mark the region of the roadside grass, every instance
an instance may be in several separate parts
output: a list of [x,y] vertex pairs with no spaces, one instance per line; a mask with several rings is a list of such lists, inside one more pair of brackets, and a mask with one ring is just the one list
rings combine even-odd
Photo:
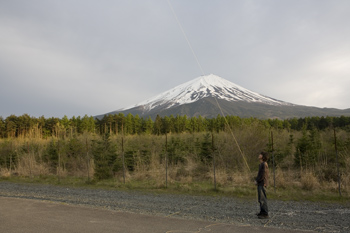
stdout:
[[[57,176],[49,175],[44,176],[30,177],[13,176],[9,177],[0,177],[0,182],[9,182],[27,184],[40,184],[82,188],[111,190],[132,191],[147,193],[163,194],[186,195],[224,197],[230,197],[246,199],[257,199],[256,186],[253,184],[223,185],[217,184],[216,190],[214,187],[214,183],[210,182],[199,181],[187,183],[173,181],[169,181],[166,188],[165,182],[160,184],[157,180],[147,179],[149,180],[134,180],[128,179],[124,185],[123,180],[117,179],[111,179],[98,181],[93,179],[88,180],[86,177],[76,177],[68,176],[58,179]],[[349,205],[350,200],[350,194],[346,192],[342,192],[342,196],[339,196],[338,190],[328,190],[321,187],[316,190],[306,190],[297,185],[290,185],[292,186],[280,188],[276,187],[276,191],[272,185],[267,190],[268,199],[286,201],[307,201],[325,203],[336,203]]]
[[[164,136],[136,135],[130,135],[125,138],[124,152],[121,146],[121,136],[114,135],[111,140],[116,147],[113,159],[114,163],[107,168],[110,175],[114,174],[114,179],[98,180],[93,179],[100,170],[97,171],[95,162],[99,158],[94,158],[93,141],[104,140],[100,136],[85,134],[75,137],[59,138],[16,138],[0,139],[0,181],[34,184],[42,184],[88,188],[147,192],[165,194],[201,195],[252,199],[256,200],[257,194],[254,179],[258,171],[258,163],[256,153],[267,146],[268,141],[266,135],[270,134],[270,128],[261,129],[261,125],[249,124],[248,128],[237,128],[240,143],[246,155],[247,164],[243,163],[239,150],[231,143],[231,137],[229,133],[223,132],[216,134],[214,138],[217,151],[215,155],[215,165],[211,162],[210,135],[206,133],[184,134],[170,134],[168,142]],[[333,131],[320,131],[320,136],[323,148],[310,163],[297,163],[295,159],[296,151],[299,142],[303,137],[303,132],[290,132],[285,130],[276,132],[275,148],[279,148],[279,152],[275,154],[276,158],[275,170],[270,166],[270,185],[267,191],[269,199],[302,201],[350,203],[350,168],[349,131],[339,131],[339,153],[340,169],[338,174],[336,167],[333,140]],[[341,179],[342,198],[338,192],[338,177],[340,173]],[[125,174],[122,170],[121,158],[122,153],[126,162]],[[168,153],[166,153],[165,143],[168,143]],[[216,188],[214,188],[213,180],[216,180]],[[276,192],[272,185],[276,182]],[[167,175],[167,185],[164,183]]]

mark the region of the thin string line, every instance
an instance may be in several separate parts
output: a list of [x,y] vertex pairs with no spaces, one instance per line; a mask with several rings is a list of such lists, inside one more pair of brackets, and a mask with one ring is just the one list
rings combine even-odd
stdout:
[[201,71],[202,75],[204,75],[204,72],[202,67],[195,53],[187,36],[180,22],[181,21],[179,21],[174,9],[169,0],[167,0],[168,3],[178,24],[184,36],[191,51]]
[[214,97],[215,100],[220,110],[223,117],[224,118],[227,125],[234,140],[245,163],[245,164],[247,167],[249,171],[250,172],[251,172],[250,168],[248,164],[244,154],[240,147],[240,146],[234,135],[232,130],[227,120],[219,103],[218,102],[216,97]]
[[[172,5],[171,4],[170,0],[167,0],[168,3],[179,26],[184,36],[193,55],[202,73],[203,76],[204,74],[204,72],[202,67],[195,53],[187,36],[180,22]],[[220,110],[222,115],[224,118],[227,125],[230,130],[231,134],[232,135],[235,142],[243,159],[245,164],[250,172],[251,172],[250,168],[245,157],[245,156],[238,143],[229,124],[228,123],[227,119],[226,119],[222,109],[215,96],[214,97],[214,98]]]

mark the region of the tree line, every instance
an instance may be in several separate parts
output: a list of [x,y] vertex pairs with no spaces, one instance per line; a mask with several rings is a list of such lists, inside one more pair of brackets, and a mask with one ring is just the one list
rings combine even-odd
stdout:
[[85,132],[94,133],[101,135],[108,133],[112,135],[117,135],[121,134],[126,135],[146,134],[151,135],[163,135],[167,133],[182,133],[186,132],[193,133],[210,131],[215,132],[226,131],[228,127],[232,128],[256,122],[270,128],[302,131],[303,129],[310,130],[315,129],[320,130],[324,130],[328,128],[338,128],[346,130],[350,130],[350,117],[343,116],[337,117],[316,117],[294,118],[282,120],[276,119],[241,118],[237,116],[224,116],[219,115],[215,118],[205,118],[201,116],[195,117],[179,116],[181,115],[160,117],[159,114],[154,121],[151,117],[145,118],[136,115],[119,113],[112,115],[105,115],[102,119],[98,119],[91,116],[76,117],[74,116],[70,119],[66,116],[60,119],[55,117],[47,118],[43,116],[38,118],[32,117],[27,114],[20,116],[11,115],[4,119],[0,116],[0,138],[12,138],[16,137],[20,138],[29,137],[47,138],[52,136],[57,137],[67,137],[81,134]]

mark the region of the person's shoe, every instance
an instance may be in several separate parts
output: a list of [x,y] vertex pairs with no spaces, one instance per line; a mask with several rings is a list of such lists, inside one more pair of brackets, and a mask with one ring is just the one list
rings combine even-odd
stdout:
[[259,214],[258,217],[260,219],[267,219],[270,217],[268,215],[264,214]]

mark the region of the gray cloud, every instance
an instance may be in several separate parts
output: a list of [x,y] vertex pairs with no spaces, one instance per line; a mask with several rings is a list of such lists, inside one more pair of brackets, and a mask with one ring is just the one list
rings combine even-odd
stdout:
[[[34,116],[95,115],[111,111],[134,104],[201,75],[200,71],[192,54],[167,2],[158,0],[148,1],[18,1],[0,1],[0,92],[1,116],[5,117],[11,114],[19,115],[26,113]],[[350,85],[350,40],[350,16],[347,11],[350,6],[349,1],[253,1],[170,1],[201,64],[205,73],[213,73],[251,90],[279,99],[298,104],[322,107],[349,108],[350,93],[346,90]]]

